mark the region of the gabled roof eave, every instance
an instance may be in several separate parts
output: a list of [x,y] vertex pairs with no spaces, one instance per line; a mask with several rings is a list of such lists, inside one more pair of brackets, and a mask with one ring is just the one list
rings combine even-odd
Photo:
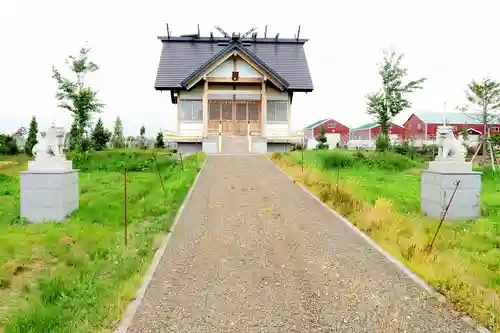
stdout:
[[314,123],[310,125],[307,127],[305,128],[308,129],[313,129],[322,124],[323,124],[329,120],[334,120],[330,118],[325,118],[327,119],[324,119],[318,123]]
[[420,120],[425,124],[427,125],[428,124],[423,118],[419,117],[417,113],[412,113],[403,124],[402,127],[406,127],[405,126],[410,119],[414,116]]
[[286,90],[289,86],[288,82],[254,54],[254,53],[242,46],[241,46],[239,42],[233,42],[225,48],[220,51],[182,81],[180,85],[185,89],[189,90],[192,86],[201,80],[206,73],[210,68],[210,66],[214,65],[217,61],[226,56],[231,52],[235,50],[240,52],[244,55],[250,58],[259,67],[265,72],[269,74],[272,79],[273,83],[277,83],[277,88],[282,91]]

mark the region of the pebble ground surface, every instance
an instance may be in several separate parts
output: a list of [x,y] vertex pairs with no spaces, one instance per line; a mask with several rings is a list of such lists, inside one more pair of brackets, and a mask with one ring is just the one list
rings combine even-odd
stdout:
[[127,332],[191,332],[195,333],[248,332],[324,333],[329,332],[429,332],[435,333],[475,332],[450,309],[428,294],[358,235],[313,198],[302,190],[262,156],[210,156],[188,201],[130,327]]

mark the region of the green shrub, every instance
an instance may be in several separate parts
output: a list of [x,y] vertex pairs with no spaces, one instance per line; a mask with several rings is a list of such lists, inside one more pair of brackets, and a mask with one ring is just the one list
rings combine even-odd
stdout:
[[13,180],[13,178],[5,174],[1,173],[0,174],[0,183],[5,183],[14,181]]
[[403,155],[408,155],[410,148],[409,142],[407,141],[403,141],[405,142],[399,143],[394,145],[394,152]]
[[374,168],[395,171],[401,171],[415,167],[420,165],[420,162],[411,159],[405,156],[399,154],[388,152],[381,153],[377,152],[369,152],[355,151],[354,153],[334,150],[332,151],[317,151],[316,154],[320,164],[325,169],[334,169],[338,168],[363,167]]
[[[140,171],[154,170],[155,166],[154,164],[155,160],[152,152],[145,151],[123,150],[118,151],[108,150],[107,151],[91,152],[85,152],[81,153],[73,152],[68,153],[68,158],[73,161],[73,167],[80,170],[82,172],[105,171],[115,171],[122,172],[126,167],[129,172]],[[156,160],[160,169],[177,163],[169,154],[157,154]]]
[[438,146],[434,144],[428,145],[424,145],[421,147],[416,147],[412,145],[407,141],[394,145],[393,151],[398,154],[407,156],[411,159],[418,157],[422,157],[426,160],[430,160],[434,159],[435,155],[436,155],[438,150]]
[[406,170],[417,166],[420,164],[412,159],[402,155],[387,152],[385,153],[371,154],[366,159],[365,163],[376,168],[383,169],[387,170],[400,171]]
[[326,130],[324,126],[322,128],[321,126],[320,134],[314,139],[318,142],[316,146],[316,149],[328,149],[329,147],[327,143],[326,132]]
[[389,150],[391,143],[390,145],[390,141],[388,135],[381,133],[376,137],[376,141],[375,143],[376,147],[375,150],[379,152],[384,152],[388,150]]
[[500,134],[494,134],[489,137],[489,141],[494,145],[496,146],[500,146]]
[[423,157],[427,160],[433,160],[437,154],[438,152],[438,147],[436,144],[432,144],[430,145],[424,145],[421,147],[416,149],[416,154],[421,157]]
[[345,168],[351,167],[355,164],[355,159],[353,154],[341,152],[333,151],[318,151],[318,156],[321,162],[324,169],[328,169]]
[[299,143],[295,143],[291,145],[290,151],[300,151],[305,149],[305,146],[303,144]]
[[19,151],[16,140],[13,136],[5,134],[0,134],[0,155],[16,155],[20,152]]
[[12,192],[13,186],[15,182],[14,178],[9,176],[2,173],[0,173],[0,196],[6,196],[14,194]]

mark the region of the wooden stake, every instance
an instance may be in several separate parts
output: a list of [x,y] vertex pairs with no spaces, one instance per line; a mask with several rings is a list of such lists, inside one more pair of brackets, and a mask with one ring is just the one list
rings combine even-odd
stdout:
[[495,152],[493,150],[493,146],[490,141],[489,143],[490,153],[491,162],[493,171],[496,172],[495,161],[495,154],[494,156]]
[[337,167],[337,173],[336,188],[336,193],[338,194],[339,179],[340,177],[340,167]]
[[162,188],[164,194],[166,194],[164,185],[162,176],[161,175],[160,170],[159,170],[157,161],[156,157],[156,153],[153,153],[153,157],[155,164],[155,168],[156,166],[157,173],[159,177]]
[[305,150],[304,145],[305,145],[304,143],[304,139],[302,136],[301,141],[301,164],[302,172],[304,172],[304,148]]
[[428,248],[428,252],[429,254],[432,249],[433,245],[440,229],[443,223],[448,211],[451,204],[453,200],[460,183],[460,180],[457,180],[455,184],[456,186],[448,203],[441,217],[441,219],[433,239]]
[[127,168],[124,168],[124,242],[126,247],[128,244],[128,234],[127,209]]
[[471,159],[471,165],[474,161],[474,160],[478,153],[481,148],[481,147],[483,143],[483,141],[480,141],[480,144],[479,144],[477,149],[472,158]]

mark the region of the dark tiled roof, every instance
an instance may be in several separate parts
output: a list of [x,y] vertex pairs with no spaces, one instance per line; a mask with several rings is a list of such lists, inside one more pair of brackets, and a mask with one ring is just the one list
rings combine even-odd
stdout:
[[220,50],[218,54],[217,54],[197,70],[194,72],[187,78],[180,83],[182,87],[186,88],[190,81],[194,78],[199,77],[199,75],[203,74],[214,64],[219,60],[233,51],[236,50],[240,51],[243,54],[248,57],[256,64],[278,82],[280,86],[279,88],[282,90],[286,89],[289,85],[289,83],[252,52],[249,51],[247,47],[238,42],[234,42],[229,44],[228,46]]
[[[228,41],[227,39],[217,38],[212,39],[204,37],[194,39],[187,37],[159,37],[163,44],[155,85],[156,90],[163,90],[182,89],[181,83],[202,67],[228,46],[217,45],[221,41]],[[243,47],[266,65],[287,83],[287,90],[306,91],[313,91],[313,85],[303,46],[307,40],[283,39],[277,40],[270,38],[242,39]]]

